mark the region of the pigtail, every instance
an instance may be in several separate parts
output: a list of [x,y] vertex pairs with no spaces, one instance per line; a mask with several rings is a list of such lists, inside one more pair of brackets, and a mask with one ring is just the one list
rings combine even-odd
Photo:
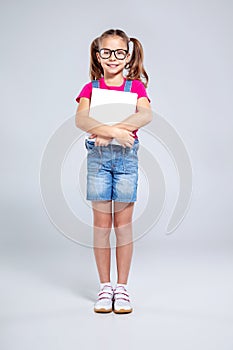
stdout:
[[142,82],[146,88],[147,87],[149,79],[149,78],[144,68],[143,63],[144,56],[143,52],[143,48],[140,42],[135,38],[130,38],[130,40],[133,44],[133,49],[130,62],[125,67],[128,71],[128,73],[126,77],[127,79],[132,80],[136,79],[142,81]]
[[91,80],[99,80],[103,75],[104,74],[102,66],[100,64],[97,59],[96,54],[99,48],[99,38],[95,38],[91,44],[90,49],[90,76]]

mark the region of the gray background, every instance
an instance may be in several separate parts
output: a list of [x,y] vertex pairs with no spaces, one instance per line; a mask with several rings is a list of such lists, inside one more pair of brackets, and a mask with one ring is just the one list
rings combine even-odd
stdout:
[[[163,349],[233,349],[232,327],[233,323],[232,240],[232,215],[231,211],[232,189],[232,104],[230,100],[232,89],[232,1],[195,1],[148,1],[87,2],[75,1],[10,1],[1,1],[1,140],[1,201],[0,274],[0,346],[2,350],[19,349],[63,349],[92,348],[101,349],[106,346],[116,349],[131,346]],[[175,199],[176,174],[161,146],[154,150],[163,161],[164,174],[168,186],[167,200],[164,212],[155,228],[142,239],[136,242],[128,286],[135,311],[129,315],[97,315],[92,310],[99,286],[92,249],[74,243],[66,238],[53,226],[46,213],[41,200],[39,182],[40,163],[43,151],[51,135],[66,119],[74,115],[77,106],[75,98],[83,84],[88,81],[88,59],[90,42],[108,28],[120,28],[141,40],[145,51],[145,64],[150,77],[148,92],[154,109],[168,120],[182,138],[190,155],[194,172],[192,201],[188,214],[176,231],[169,235],[164,233]],[[114,281],[116,269],[113,250],[112,276]]]

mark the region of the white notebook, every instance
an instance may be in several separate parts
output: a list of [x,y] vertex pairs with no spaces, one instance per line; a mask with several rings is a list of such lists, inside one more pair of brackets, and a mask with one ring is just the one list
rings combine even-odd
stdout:
[[[138,97],[137,93],[127,92],[123,91],[111,90],[97,88],[93,88],[92,93],[89,116],[93,118],[102,123],[112,125],[116,123],[120,122],[136,112],[137,98]],[[114,144],[119,144],[114,138],[111,143]]]

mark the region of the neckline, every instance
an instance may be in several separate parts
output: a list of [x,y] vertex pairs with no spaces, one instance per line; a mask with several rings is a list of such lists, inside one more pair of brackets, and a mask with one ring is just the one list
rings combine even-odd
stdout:
[[119,88],[124,86],[126,79],[127,78],[123,77],[123,83],[120,85],[107,85],[105,81],[104,77],[102,77],[104,84],[106,87],[115,87]]

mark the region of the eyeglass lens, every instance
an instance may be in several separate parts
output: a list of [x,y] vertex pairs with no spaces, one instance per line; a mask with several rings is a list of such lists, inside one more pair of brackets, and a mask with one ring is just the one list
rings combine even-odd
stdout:
[[101,58],[106,59],[111,57],[113,51],[114,53],[114,54],[117,59],[124,59],[126,56],[128,51],[123,49],[112,50],[104,48],[99,51]]

